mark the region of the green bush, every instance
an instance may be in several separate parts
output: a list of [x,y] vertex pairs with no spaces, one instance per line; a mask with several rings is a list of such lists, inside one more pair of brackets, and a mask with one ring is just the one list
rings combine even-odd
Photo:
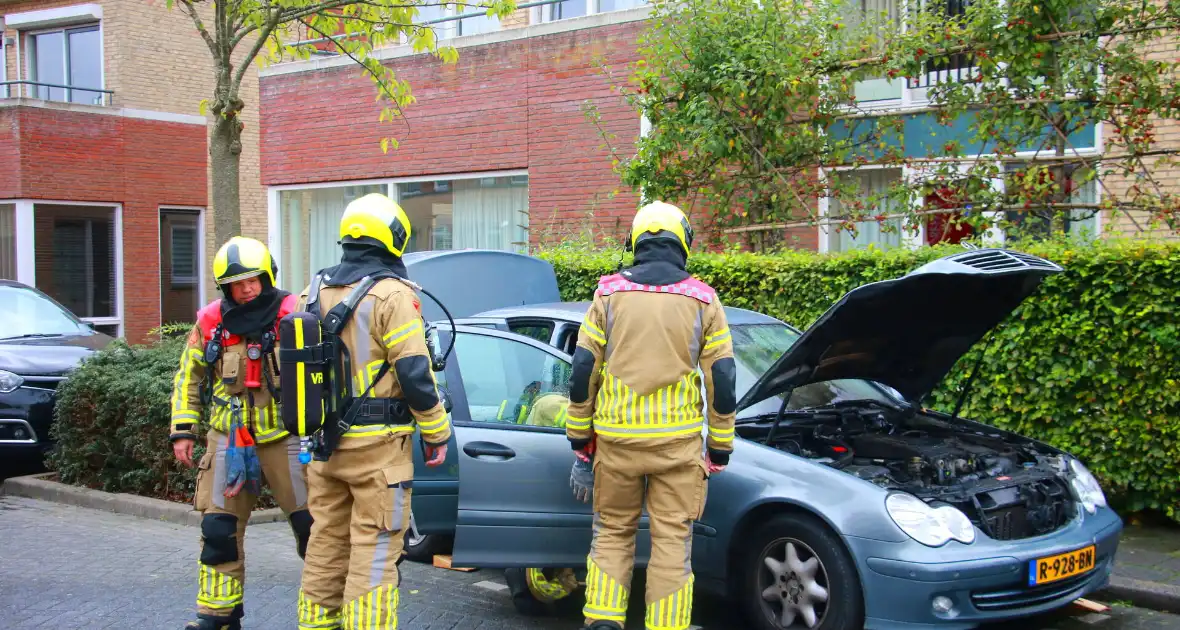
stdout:
[[[128,493],[181,502],[192,503],[197,469],[184,466],[175,460],[169,439],[172,383],[191,324],[170,324],[159,329],[160,339],[149,345],[129,346],[120,339],[90,357],[59,386],[52,436],[56,443],[47,460],[48,466],[57,472],[62,482],[112,492]],[[274,507],[273,498],[264,484],[258,508]],[[194,463],[204,454],[205,449],[202,429],[193,452]]]
[[[1158,510],[1180,521],[1176,498],[1180,488],[1180,388],[1176,387],[1180,366],[1180,244],[1105,241],[1089,245],[1061,242],[1033,244],[1018,249],[1060,263],[1066,271],[1052,278],[1018,310],[963,358],[926,405],[944,411],[952,411],[957,394],[982,353],[984,358],[962,415],[1039,439],[1078,455],[1101,480],[1114,505],[1123,511]],[[724,304],[764,312],[804,330],[846,292],[864,283],[898,277],[933,259],[963,250],[955,246],[912,250],[863,250],[834,256],[798,251],[772,254],[693,254],[689,271],[718,290]],[[620,261],[618,251],[593,252],[559,247],[538,254],[555,265],[563,300],[589,300],[600,275],[613,273]],[[939,308],[936,301],[923,308]]]
[[[169,440],[171,386],[185,339],[181,336],[166,336],[149,346],[129,346],[120,339],[88,358],[59,388],[52,434],[56,444],[47,461],[63,482],[113,492],[124,492],[176,501],[191,501],[195,482],[195,468],[188,468],[175,462]],[[199,442],[193,459],[203,454],[203,445]]]

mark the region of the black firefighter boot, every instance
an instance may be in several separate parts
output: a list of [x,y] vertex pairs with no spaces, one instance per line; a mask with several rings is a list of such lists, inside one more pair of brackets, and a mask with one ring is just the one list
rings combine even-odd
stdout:
[[588,626],[584,626],[583,630],[623,630],[623,626],[616,622],[604,620],[597,620]]
[[242,630],[241,620],[244,616],[243,604],[237,604],[229,616],[215,616],[202,613],[197,613],[197,620],[187,623],[183,630]]

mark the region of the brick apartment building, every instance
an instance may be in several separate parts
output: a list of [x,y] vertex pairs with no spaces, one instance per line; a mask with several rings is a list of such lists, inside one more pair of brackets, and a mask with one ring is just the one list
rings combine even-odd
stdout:
[[[641,117],[617,96],[598,63],[619,74],[635,58],[636,38],[646,26],[650,8],[629,0],[569,0],[556,4],[522,8],[501,23],[485,18],[439,24],[459,53],[459,62],[451,66],[402,46],[378,52],[411,87],[418,101],[395,123],[379,123],[373,84],[347,59],[332,55],[276,65],[261,71],[262,143],[262,182],[268,189],[270,242],[282,265],[280,283],[290,289],[303,289],[311,272],[336,259],[336,225],[347,201],[376,190],[395,196],[413,219],[412,250],[482,247],[526,252],[529,244],[590,225],[622,236],[639,199],[621,186],[599,132],[582,111],[586,100],[598,105],[602,126],[617,137],[615,149],[626,155],[641,132]],[[383,155],[379,138],[393,134],[401,146]]]
[[[212,60],[189,18],[160,0],[98,0],[92,3],[55,0],[0,0],[0,209],[0,276],[35,286],[102,331],[138,342],[163,321],[192,321],[197,307],[213,295],[207,268],[212,256],[208,153],[206,118],[198,115],[198,102],[212,92]],[[243,232],[263,239],[266,235],[265,200],[258,182],[257,99],[248,98],[242,170]],[[252,72],[243,85],[247,95],[257,88],[257,75]]]
[[[412,217],[415,234],[412,249],[487,247],[518,250],[590,225],[621,237],[638,198],[621,187],[597,129],[584,116],[581,105],[588,100],[596,104],[620,154],[628,155],[645,125],[614,91],[597,64],[601,61],[619,78],[626,77],[626,64],[635,59],[636,38],[647,27],[650,8],[638,0],[567,0],[553,4],[522,9],[499,25],[493,19],[463,20],[440,35],[460,50],[459,64],[450,66],[402,46],[380,51],[380,57],[412,85],[417,102],[406,111],[405,122],[379,124],[373,86],[348,59],[330,55],[275,66],[261,72],[262,134],[262,183],[267,187],[270,242],[286,264],[285,279],[291,288],[304,286],[310,271],[328,263],[335,255],[335,221],[349,200],[376,189],[396,196]],[[903,141],[912,154],[966,130],[944,128],[924,106],[929,85],[967,71],[966,67],[933,71],[913,82],[868,80],[857,87],[859,107],[911,111]],[[855,235],[823,226],[791,229],[785,236],[796,247],[832,252],[872,245],[881,247],[920,246],[947,239],[936,218],[915,233],[885,230],[876,221],[861,222]],[[857,176],[866,197],[899,180],[921,181],[923,174],[908,168],[863,169]],[[1126,234],[1132,223],[1108,213],[1071,223],[1071,233],[1097,235],[1109,227]],[[1101,124],[1076,133],[1075,146],[1094,155],[1105,150]],[[1106,193],[1093,183],[1072,193],[1074,203],[1098,203]],[[1180,125],[1165,124],[1159,137],[1173,146],[1180,141]],[[402,147],[385,155],[380,151],[379,138],[392,132]],[[898,14],[897,0],[874,0],[870,9]],[[1156,173],[1172,189],[1180,178],[1180,169]],[[821,216],[833,214],[834,202],[822,198],[815,209]],[[1145,53],[1160,57],[1175,49],[1163,42]],[[1129,183],[1109,179],[1110,189],[1119,195]],[[1001,243],[1006,236],[993,228],[992,238]],[[859,125],[873,125],[871,115]]]

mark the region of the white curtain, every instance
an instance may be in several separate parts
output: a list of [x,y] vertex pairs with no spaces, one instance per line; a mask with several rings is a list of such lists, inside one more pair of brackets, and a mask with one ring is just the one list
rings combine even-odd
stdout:
[[[871,219],[857,222],[855,236],[847,230],[840,230],[831,234],[830,248],[834,251],[845,251],[866,247],[871,243],[882,249],[901,246],[901,218],[895,218],[879,222]],[[859,182],[862,198],[867,199],[874,195],[880,195],[872,208],[866,208],[863,212],[869,216],[880,214],[889,215],[897,212],[891,201],[883,197],[888,190],[901,176],[901,171],[897,169],[869,169],[852,176]],[[833,199],[829,206],[831,215],[839,216],[843,214],[838,201]],[[838,229],[838,224],[833,224],[829,229],[834,230]]]
[[341,251],[339,244],[339,222],[348,203],[364,195],[375,192],[387,193],[387,187],[382,184],[361,186],[346,186],[281,192],[280,201],[283,211],[284,255],[279,284],[288,290],[295,292],[302,291],[316,272],[339,262]]
[[454,181],[453,208],[453,248],[458,249],[473,248],[502,250],[527,253],[527,229],[528,189],[526,185],[512,185],[507,178],[497,178],[494,182],[483,179],[459,180]]

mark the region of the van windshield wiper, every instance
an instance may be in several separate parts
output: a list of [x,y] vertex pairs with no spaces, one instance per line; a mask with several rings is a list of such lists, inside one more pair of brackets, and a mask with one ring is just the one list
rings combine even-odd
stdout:
[[39,338],[58,337],[62,336],[61,334],[51,333],[31,333],[20,335],[0,338],[0,340],[8,340],[32,338]]

